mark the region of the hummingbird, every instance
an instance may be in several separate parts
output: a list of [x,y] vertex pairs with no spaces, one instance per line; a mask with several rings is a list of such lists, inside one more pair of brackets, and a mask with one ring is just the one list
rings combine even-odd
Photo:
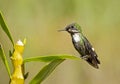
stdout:
[[97,69],[99,68],[98,64],[100,64],[100,62],[97,57],[98,57],[96,53],[94,48],[93,48],[91,44],[88,40],[83,34],[82,31],[81,26],[78,25],[80,24],[74,23],[68,25],[64,28],[66,29],[60,30],[58,31],[66,31],[71,35],[73,46],[74,44],[74,47],[78,52],[81,56],[80,57],[86,61],[92,66]]

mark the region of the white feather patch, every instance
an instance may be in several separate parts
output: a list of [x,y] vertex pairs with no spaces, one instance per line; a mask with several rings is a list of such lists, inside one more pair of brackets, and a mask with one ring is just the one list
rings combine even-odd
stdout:
[[92,48],[93,51],[96,49]]
[[75,42],[79,42],[81,38],[80,38],[79,34],[75,34],[74,33],[73,38],[75,41]]

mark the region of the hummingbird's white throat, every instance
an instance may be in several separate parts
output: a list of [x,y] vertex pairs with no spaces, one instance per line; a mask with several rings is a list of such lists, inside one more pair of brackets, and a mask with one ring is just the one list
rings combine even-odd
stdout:
[[74,33],[76,34],[73,34],[73,39],[76,41],[74,42],[79,42],[80,40],[81,39],[79,34],[78,33]]

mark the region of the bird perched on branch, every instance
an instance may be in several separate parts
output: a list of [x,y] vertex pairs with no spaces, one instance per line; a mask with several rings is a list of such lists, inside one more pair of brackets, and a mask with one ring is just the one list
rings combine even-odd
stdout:
[[97,57],[98,57],[94,49],[90,43],[87,39],[83,34],[80,26],[76,23],[73,23],[65,27],[65,29],[61,30],[58,31],[66,31],[71,35],[72,41],[73,44],[75,49],[78,51],[81,56],[80,57],[86,61],[95,68],[99,69],[97,68],[99,68],[98,65],[99,63],[100,65],[100,62]]

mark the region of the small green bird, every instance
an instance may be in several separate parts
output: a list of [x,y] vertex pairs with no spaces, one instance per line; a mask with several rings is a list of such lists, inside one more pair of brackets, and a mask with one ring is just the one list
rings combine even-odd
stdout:
[[81,27],[76,23],[73,23],[65,27],[65,29],[61,30],[58,31],[67,31],[69,34],[70,32],[70,34],[72,38],[72,42],[75,48],[80,54],[82,59],[86,60],[89,64],[98,69],[98,67],[99,69],[98,64],[100,64],[100,61],[96,58],[98,57],[94,49],[90,43],[87,39],[82,33]]

